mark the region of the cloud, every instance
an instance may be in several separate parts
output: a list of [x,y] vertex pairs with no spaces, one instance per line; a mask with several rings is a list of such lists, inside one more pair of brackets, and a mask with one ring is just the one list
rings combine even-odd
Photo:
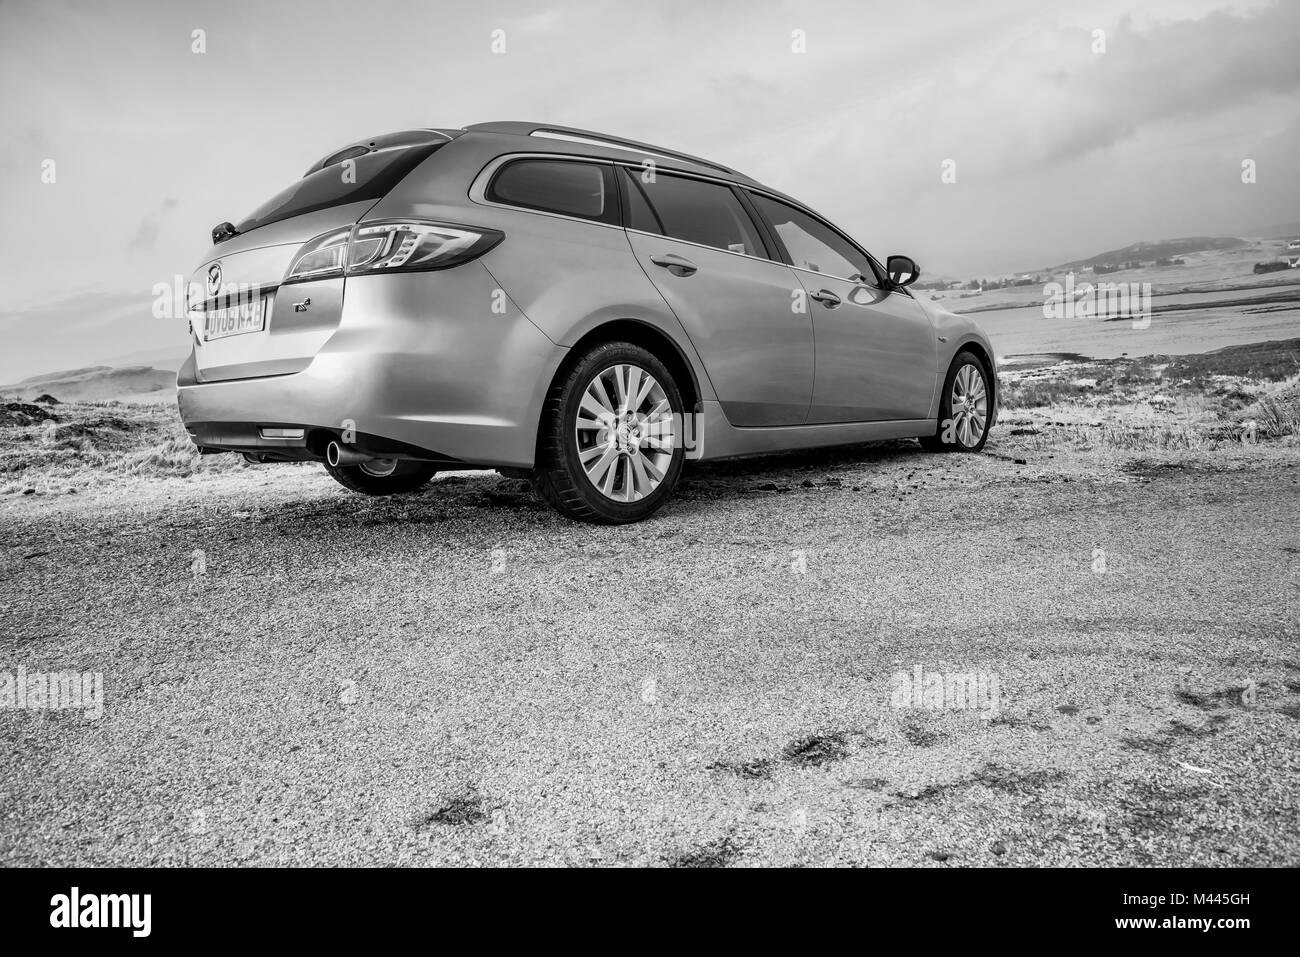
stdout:
[[1057,82],[1053,95],[1061,105],[1049,118],[1048,134],[1040,140],[1037,161],[1047,164],[1076,160],[1163,124],[1201,120],[1207,122],[1226,111],[1247,109],[1275,96],[1286,96],[1300,91],[1300,59],[1294,47],[1300,32],[1300,5],[1286,2],[1248,16],[1217,12],[1200,19],[1161,24],[1141,32],[1125,21],[1107,39],[1107,52]]
[[163,200],[159,207],[143,217],[132,239],[127,245],[128,251],[149,251],[155,248],[160,231],[161,220],[169,213],[178,206],[178,200],[170,197]]
[[[1268,5],[1252,0],[997,0],[979,4],[918,0],[902,15],[877,15],[858,2],[674,0],[609,8],[592,0],[484,0],[476,5],[377,4],[360,19],[346,0],[291,0],[257,9],[259,31],[246,32],[249,4],[149,3],[109,10],[94,4],[0,2],[9,30],[0,30],[0,110],[16,134],[0,143],[0,159],[18,175],[0,175],[0,208],[25,227],[0,238],[0,286],[34,301],[63,295],[67,266],[50,253],[74,218],[100,254],[81,266],[80,278],[104,289],[141,285],[191,269],[205,251],[210,224],[237,217],[296,178],[307,163],[338,145],[386,130],[520,118],[570,124],[679,149],[737,168],[820,209],[876,250],[909,252],[940,269],[991,271],[1076,258],[1142,238],[1218,231],[1300,203],[1294,132],[1300,119],[1299,1]],[[420,80],[379,97],[345,71],[328,69],[360,49],[382,49],[393,63],[420,63]],[[304,16],[315,24],[310,48],[290,58],[266,55],[282,38],[298,36]],[[225,130],[259,128],[255,148],[216,148]],[[210,35],[207,55],[189,53],[195,10]],[[59,161],[58,189],[39,183],[39,161],[49,155]],[[1243,157],[1259,162],[1260,182],[1247,190],[1238,178]],[[509,55],[492,54],[489,32],[499,26],[509,33]],[[940,163],[957,160],[958,183],[940,184]],[[1090,52],[1095,28],[1107,30],[1107,53]],[[792,53],[791,31],[807,31],[807,53]],[[49,144],[22,143],[32,129],[45,134]],[[302,96],[304,68],[313,74],[312,96]],[[453,97],[429,98],[430,88],[456,90]],[[160,142],[198,146],[159,152]]]

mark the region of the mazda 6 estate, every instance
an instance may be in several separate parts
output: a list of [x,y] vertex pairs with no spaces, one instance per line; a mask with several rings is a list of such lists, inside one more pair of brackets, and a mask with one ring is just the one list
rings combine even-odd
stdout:
[[348,145],[312,164],[303,177],[237,223],[216,226],[210,251],[189,282],[190,355],[178,375],[179,411],[194,442],[205,453],[234,452],[258,462],[314,460],[350,490],[375,496],[413,491],[445,470],[490,469],[529,479],[540,496],[566,516],[597,523],[627,523],[650,516],[671,496],[685,462],[915,436],[927,450],[979,451],[996,417],[995,352],[975,322],[934,308],[908,291],[920,270],[907,256],[890,256],[884,266],[852,238],[805,205],[724,166],[678,152],[582,130],[519,122],[495,122],[454,129],[410,130]]

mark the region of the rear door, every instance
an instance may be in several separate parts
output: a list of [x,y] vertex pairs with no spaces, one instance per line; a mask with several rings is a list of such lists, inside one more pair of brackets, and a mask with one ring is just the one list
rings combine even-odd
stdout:
[[628,239],[641,266],[680,320],[702,360],[728,421],[738,427],[799,425],[805,421],[812,395],[814,358],[812,329],[807,311],[796,309],[797,280],[790,268],[769,258],[761,232],[729,185],[656,171],[652,178],[620,166]]
[[236,226],[238,234],[215,245],[189,282],[189,317],[198,379],[207,382],[291,373],[304,369],[337,328],[342,314],[344,280],[340,271],[324,267],[319,278],[283,284],[287,271],[308,241],[346,232],[397,183],[441,145],[428,143],[361,151],[314,171],[270,199]]
[[934,326],[924,310],[907,291],[886,289],[874,263],[853,243],[823,220],[767,195],[750,192],[751,199],[780,241],[807,293],[816,341],[816,378],[808,424],[923,419],[927,416],[937,383],[937,349]]

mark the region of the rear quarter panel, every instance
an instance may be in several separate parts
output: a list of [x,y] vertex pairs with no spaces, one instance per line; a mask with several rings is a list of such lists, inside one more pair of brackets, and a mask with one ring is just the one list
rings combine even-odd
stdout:
[[511,148],[510,137],[466,136],[448,144],[410,175],[369,212],[368,219],[411,217],[500,230],[506,238],[480,260],[514,306],[555,344],[568,348],[600,324],[628,318],[656,327],[674,341],[693,368],[703,399],[716,397],[706,371],[678,319],[636,261],[623,227],[472,200],[470,189],[484,168],[503,155],[534,152]]

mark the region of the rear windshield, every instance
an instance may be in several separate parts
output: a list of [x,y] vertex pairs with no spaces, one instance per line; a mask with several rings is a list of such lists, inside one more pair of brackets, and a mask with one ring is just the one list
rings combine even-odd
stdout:
[[282,191],[260,206],[235,227],[240,233],[314,211],[355,202],[379,199],[444,143],[435,143],[371,152],[346,162],[339,162],[310,174]]

